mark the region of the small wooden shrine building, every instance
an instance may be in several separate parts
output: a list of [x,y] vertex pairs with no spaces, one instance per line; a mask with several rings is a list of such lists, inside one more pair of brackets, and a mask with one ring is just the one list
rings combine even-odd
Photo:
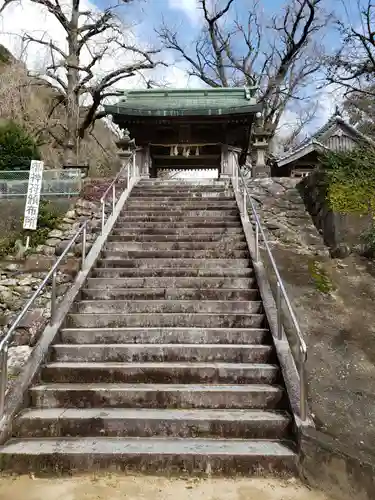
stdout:
[[[118,125],[123,131],[127,129],[138,147],[142,148],[144,156],[143,161],[150,177],[157,177],[160,170],[217,170],[219,177],[231,176],[233,166],[230,160],[231,151],[237,151],[238,157],[246,157],[249,150],[249,145],[254,138],[253,123],[260,116],[261,106],[254,97],[256,88],[209,88],[207,89],[159,89],[131,90],[124,92],[124,96],[117,104],[105,106],[106,112],[110,114],[114,123]],[[259,175],[267,175],[267,166],[262,164],[262,153],[257,164]],[[268,144],[259,140],[258,133],[256,146],[266,148]]]
[[319,165],[319,158],[322,153],[330,151],[347,151],[352,149],[361,145],[370,145],[375,148],[375,141],[369,137],[361,133],[343,119],[341,114],[337,107],[334,115],[315,134],[304,141],[296,147],[288,151],[276,160],[276,165],[272,170],[272,175],[281,177],[285,176],[298,177],[303,177],[307,175]]

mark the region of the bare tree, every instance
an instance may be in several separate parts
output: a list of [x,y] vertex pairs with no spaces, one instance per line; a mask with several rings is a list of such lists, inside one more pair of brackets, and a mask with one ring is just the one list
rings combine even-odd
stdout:
[[270,151],[276,156],[277,156],[299,145],[306,137],[306,127],[311,124],[317,116],[319,108],[319,101],[311,100],[306,106],[296,107],[290,115],[289,121],[286,116],[283,117],[283,123],[276,132],[271,143]]
[[280,14],[269,19],[262,17],[259,0],[255,0],[250,8],[245,22],[234,14],[235,0],[226,0],[213,6],[209,0],[199,0],[203,18],[203,29],[194,44],[184,47],[176,30],[171,30],[165,23],[158,32],[165,48],[174,51],[189,67],[189,75],[196,76],[210,87],[257,86],[257,99],[264,105],[264,126],[273,135],[287,106],[294,101],[300,101],[308,98],[306,88],[320,68],[319,49],[316,34],[326,25],[327,17],[321,6],[323,0],[291,0]]
[[358,16],[353,16],[353,0],[342,0],[342,6],[346,13],[346,21],[336,20],[336,25],[338,32],[341,37],[341,47],[332,55],[326,58],[326,64],[327,78],[329,83],[342,85],[348,93],[354,92],[371,96],[375,96],[375,88],[373,84],[375,77],[375,3],[371,0],[366,0],[365,5],[362,0],[357,0],[356,4]]
[[[348,115],[350,123],[354,126],[361,132],[374,138],[375,136],[375,83],[357,92],[351,91],[343,102],[344,108]],[[362,91],[366,88],[366,92]]]
[[[59,0],[30,0],[34,3],[43,6],[62,28],[66,36],[66,44],[60,45],[47,36],[34,36],[31,32],[24,35],[24,44],[36,44],[48,51],[49,61],[42,78],[34,79],[34,85],[48,86],[57,91],[50,112],[51,117],[58,106],[66,109],[66,123],[61,123],[63,133],[54,137],[64,149],[66,163],[75,163],[79,155],[80,142],[96,120],[105,116],[102,105],[107,99],[122,94],[116,88],[116,84],[126,78],[134,76],[145,70],[153,69],[158,63],[152,59],[158,51],[140,48],[134,41],[132,35],[121,19],[119,9],[133,0],[116,0],[103,11],[94,11],[81,10],[81,0],[69,0],[69,4],[62,5]],[[119,64],[117,68],[105,72],[101,68],[109,59],[127,61]],[[4,0],[0,13],[11,4],[18,0]]]

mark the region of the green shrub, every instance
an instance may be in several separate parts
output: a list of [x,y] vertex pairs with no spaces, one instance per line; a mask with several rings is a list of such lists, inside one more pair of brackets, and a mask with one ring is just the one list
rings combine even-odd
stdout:
[[[14,234],[11,236],[0,239],[0,258],[4,258],[5,256],[14,253],[16,241],[21,238],[24,245],[25,244],[26,236],[30,235],[30,248],[35,248],[39,245],[43,244],[52,230],[57,228],[62,219],[63,216],[59,215],[57,211],[50,202],[41,200],[39,208],[37,229],[34,231],[25,231],[20,234]],[[20,221],[23,225],[23,216]]]
[[20,126],[13,122],[8,122],[8,123],[0,127],[0,170],[29,170],[31,160],[40,160],[40,154],[33,138]]
[[[41,200],[39,208],[37,228],[35,231],[26,231],[26,234],[30,235],[30,246],[34,248],[44,243],[50,231],[57,228],[57,227],[61,221],[61,217],[51,203],[47,201]],[[21,221],[23,225],[23,217]]]
[[375,150],[367,147],[360,147],[348,152],[333,153],[329,153],[321,157],[321,162],[325,173],[326,193],[327,200],[332,210],[344,214],[372,215],[375,210]]

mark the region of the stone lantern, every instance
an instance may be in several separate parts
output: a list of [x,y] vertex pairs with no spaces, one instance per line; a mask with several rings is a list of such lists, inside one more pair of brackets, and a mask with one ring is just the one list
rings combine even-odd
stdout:
[[262,115],[258,112],[256,115],[256,126],[253,133],[254,140],[253,147],[256,153],[256,161],[255,166],[253,169],[253,177],[270,177],[271,173],[271,169],[269,165],[266,164],[266,152],[268,148],[269,139],[271,135],[269,132],[265,131],[262,122]]
[[132,154],[136,147],[135,143],[135,139],[131,139],[129,134],[130,134],[128,129],[125,129],[122,138],[119,139],[116,143],[117,148],[119,149],[118,156],[119,156],[121,160],[125,160],[131,157]]

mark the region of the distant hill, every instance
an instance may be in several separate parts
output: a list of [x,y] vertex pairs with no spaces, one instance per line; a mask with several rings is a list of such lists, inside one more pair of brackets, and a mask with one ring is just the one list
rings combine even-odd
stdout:
[[[49,111],[59,95],[58,90],[52,88],[45,83],[43,79],[38,79],[29,76],[25,65],[16,59],[6,47],[0,44],[0,124],[10,120],[17,122],[25,128],[38,142],[41,153],[47,168],[60,168],[63,160],[63,152],[57,141],[46,131],[51,130],[55,138],[59,138],[62,131],[61,125],[66,121],[65,111],[62,106],[58,106],[50,118],[48,117]],[[80,163],[88,163],[90,167],[90,176],[96,177],[110,175],[119,168],[119,161],[117,157],[117,149],[115,145],[116,136],[107,126],[103,120],[98,120],[92,130],[88,132],[87,137],[81,143]]]

